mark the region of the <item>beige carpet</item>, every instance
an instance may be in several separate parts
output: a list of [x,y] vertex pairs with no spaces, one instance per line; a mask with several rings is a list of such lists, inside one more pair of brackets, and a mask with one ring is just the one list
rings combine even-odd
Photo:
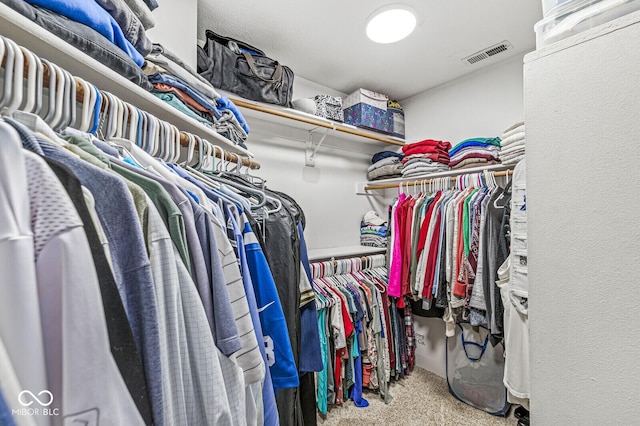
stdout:
[[341,407],[332,406],[325,419],[319,415],[318,424],[326,426],[348,426],[355,425],[378,426],[399,425],[406,426],[415,425],[460,426],[509,425],[513,426],[517,424],[517,420],[513,417],[503,418],[493,416],[460,402],[451,395],[446,384],[446,380],[421,368],[415,368],[411,376],[391,385],[391,393],[394,399],[389,405],[385,404],[376,393],[367,391],[364,396],[369,402],[369,406],[365,408],[357,408],[351,400]]

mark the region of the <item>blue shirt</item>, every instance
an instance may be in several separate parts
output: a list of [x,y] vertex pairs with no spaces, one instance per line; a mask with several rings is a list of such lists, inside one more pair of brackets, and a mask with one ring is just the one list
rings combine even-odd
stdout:
[[261,247],[247,220],[245,220],[243,234],[247,265],[252,281],[257,303],[259,307],[260,318],[267,352],[268,363],[274,388],[294,388],[299,386],[299,378],[294,359],[283,311],[272,274]]

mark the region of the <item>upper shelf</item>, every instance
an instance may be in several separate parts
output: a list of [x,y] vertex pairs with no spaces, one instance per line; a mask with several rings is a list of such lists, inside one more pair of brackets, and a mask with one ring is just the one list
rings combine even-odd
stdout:
[[330,120],[293,109],[239,98],[235,95],[226,93],[236,105],[240,107],[243,115],[253,120],[261,120],[285,126],[311,131],[321,128],[328,129],[334,129],[338,132],[341,139],[352,140],[357,142],[374,143],[383,143],[401,146],[405,144],[404,140],[359,128],[351,125]]
[[174,125],[181,130],[197,135],[221,147],[227,151],[250,157],[254,157],[253,153],[234,144],[214,131],[180,112],[88,55],[54,35],[4,4],[0,4],[0,35],[7,37],[41,57],[60,65],[66,70],[94,84],[100,89],[111,93],[122,100],[131,104],[154,115],[158,118]]

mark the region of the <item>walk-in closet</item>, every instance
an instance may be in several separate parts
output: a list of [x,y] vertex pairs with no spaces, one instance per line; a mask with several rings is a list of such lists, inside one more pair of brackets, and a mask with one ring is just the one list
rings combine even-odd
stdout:
[[640,233],[637,196],[640,93],[640,0],[325,1],[105,0],[0,0],[0,426],[131,426],[550,425],[638,425],[639,338],[634,319]]

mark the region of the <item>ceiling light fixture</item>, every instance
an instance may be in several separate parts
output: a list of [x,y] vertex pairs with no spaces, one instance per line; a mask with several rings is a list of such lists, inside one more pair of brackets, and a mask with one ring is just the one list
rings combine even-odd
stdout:
[[399,4],[393,4],[381,8],[375,11],[368,17],[366,25],[366,32],[368,37],[374,42],[384,44],[393,43],[402,40],[412,33],[415,28],[417,22],[416,15],[413,9],[405,5]]

